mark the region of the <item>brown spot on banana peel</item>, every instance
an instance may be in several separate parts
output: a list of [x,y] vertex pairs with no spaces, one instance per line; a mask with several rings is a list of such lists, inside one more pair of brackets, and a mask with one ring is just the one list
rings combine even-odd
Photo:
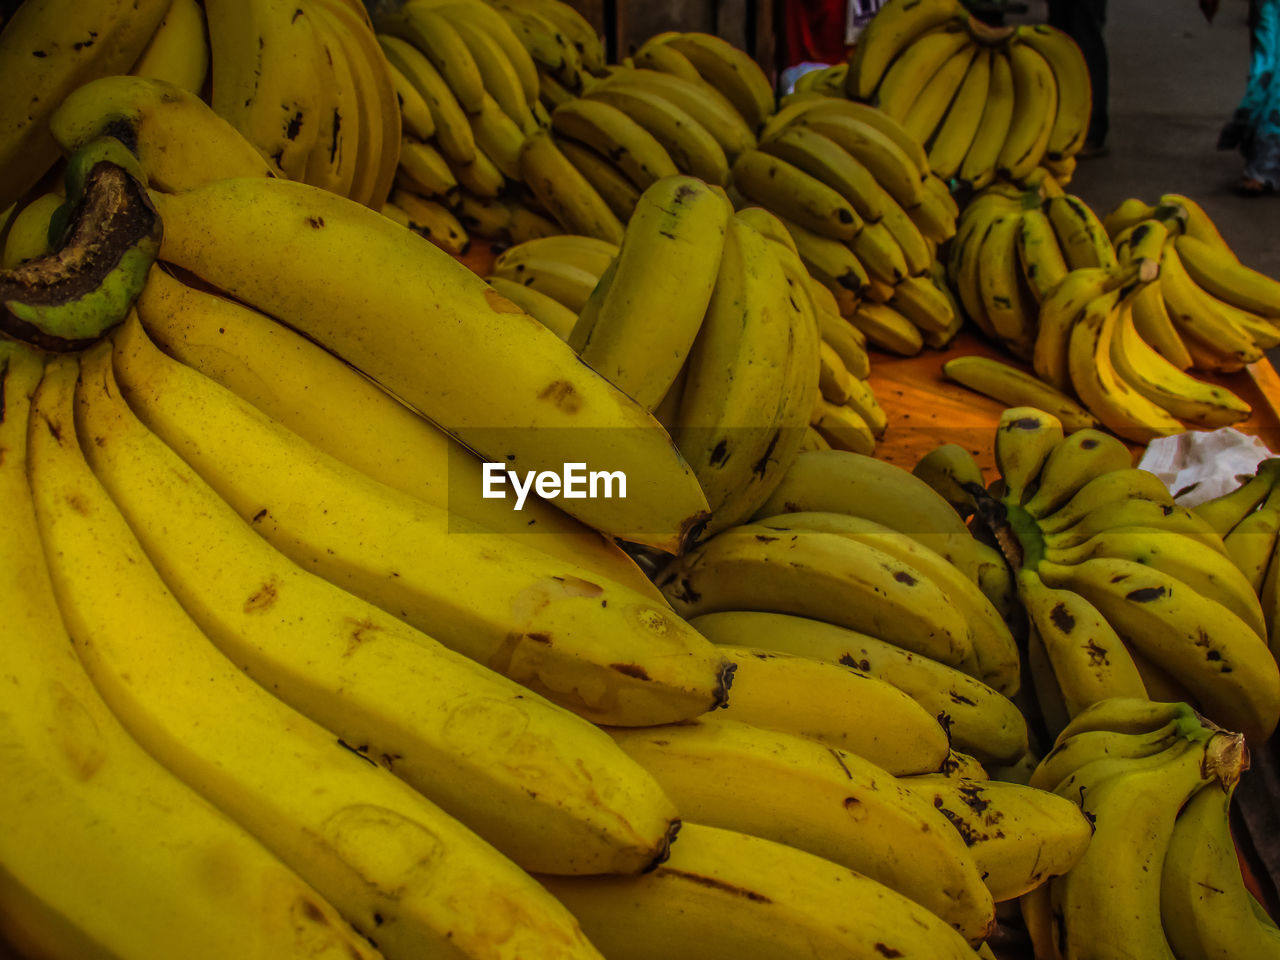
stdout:
[[1125,599],[1131,602],[1142,603],[1152,602],[1167,596],[1167,590],[1163,585],[1154,587],[1141,588],[1131,591],[1125,595]]
[[572,383],[562,380],[555,380],[543,389],[537,396],[539,400],[548,400],[567,413],[575,413],[582,407],[582,398]]
[[667,875],[687,880],[696,884],[714,889],[758,903],[773,903],[772,899],[765,894],[738,886],[710,877],[686,871],[666,867],[660,868]]
[[1049,618],[1057,629],[1064,635],[1069,635],[1076,625],[1076,621],[1064,603],[1059,603],[1049,612]]
[[498,313],[513,314],[523,314],[525,311],[517,305],[491,288],[486,288],[484,292],[484,298],[489,307]]
[[272,608],[278,597],[277,585],[274,578],[264,584],[246,599],[243,607],[244,613],[260,613]]
[[[81,350],[123,319],[141,291],[162,236],[162,223],[144,187],[126,169],[106,160],[93,165],[85,176],[84,193],[72,213],[61,247],[50,254],[30,260],[10,270],[0,270],[0,330],[20,340],[54,352]],[[91,313],[91,325],[72,331],[45,328],[43,321],[51,312],[102,293],[108,283],[122,285],[117,294],[102,300],[102,314]],[[114,272],[129,266],[125,274],[113,277]]]

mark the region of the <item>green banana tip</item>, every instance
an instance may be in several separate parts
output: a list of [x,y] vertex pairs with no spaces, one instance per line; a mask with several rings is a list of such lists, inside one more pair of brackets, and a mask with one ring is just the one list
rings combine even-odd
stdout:
[[86,165],[82,195],[74,202],[60,246],[47,255],[0,272],[0,332],[47,350],[61,352],[82,349],[124,319],[143,289],[150,267],[158,255],[163,227],[144,185],[131,170],[107,158]]

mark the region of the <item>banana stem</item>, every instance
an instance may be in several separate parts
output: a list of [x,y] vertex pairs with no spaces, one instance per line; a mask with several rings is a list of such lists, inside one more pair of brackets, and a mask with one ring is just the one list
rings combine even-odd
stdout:
[[12,270],[0,270],[0,330],[16,338],[47,350],[63,352],[84,348],[125,317],[142,289],[159,249],[163,225],[142,184],[124,168],[108,160],[93,165],[85,177],[84,194],[72,211],[63,244],[49,255],[25,262]]

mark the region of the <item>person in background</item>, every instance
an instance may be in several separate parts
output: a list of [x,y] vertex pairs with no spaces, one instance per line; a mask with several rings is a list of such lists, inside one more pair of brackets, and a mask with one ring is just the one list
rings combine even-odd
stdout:
[[1092,92],[1092,112],[1085,142],[1076,156],[1081,159],[1104,155],[1107,151],[1106,141],[1109,123],[1108,106],[1109,63],[1104,34],[1106,19],[1106,0],[1047,0],[1047,17],[1049,25],[1061,30],[1074,40],[1081,50],[1089,73]]
[[[1280,0],[1249,0],[1250,64],[1245,93],[1232,118],[1224,127],[1219,137],[1218,148],[1224,150],[1239,149],[1246,165],[1236,186],[1237,192],[1247,196],[1275,194],[1280,188],[1280,75]],[[1200,0],[1200,6],[1206,18],[1211,22],[1218,6],[1218,0]]]

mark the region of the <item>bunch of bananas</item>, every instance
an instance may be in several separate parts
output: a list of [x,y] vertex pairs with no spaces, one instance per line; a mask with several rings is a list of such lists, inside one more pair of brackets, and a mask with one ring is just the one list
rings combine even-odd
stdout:
[[[1133,467],[1130,449],[1109,434],[1086,428],[1065,436],[1058,418],[1033,408],[1012,408],[1004,412],[996,432],[995,452],[1001,478],[990,494],[972,480],[960,481],[978,514],[1011,561],[1028,625],[1026,658],[1046,728],[1054,735],[1092,704],[1114,696],[1192,701],[1209,717],[1261,744],[1280,720],[1280,670],[1267,645],[1267,622],[1253,585],[1226,553],[1219,518],[1177,505],[1163,483],[1153,474]],[[951,469],[956,476],[982,475],[973,467]]]
[[958,179],[978,189],[998,178],[1019,182],[1042,164],[1066,182],[1074,171],[1075,155],[1084,142],[1093,99],[1089,77],[1081,51],[1067,35],[1047,24],[992,28],[970,15],[958,0],[891,0],[880,8],[861,34],[848,63],[843,92],[851,99],[870,103],[902,123],[926,149],[930,168],[941,177]]
[[[979,194],[963,213],[948,265],[961,304],[985,334],[1031,365],[1040,383],[1021,369],[991,361],[956,358],[945,369],[948,375],[1005,403],[1037,406],[1059,414],[1069,428],[1095,420],[1124,438],[1139,442],[1182,432],[1187,424],[1214,429],[1248,418],[1251,406],[1226,387],[1200,380],[1185,371],[1191,364],[1188,343],[1201,355],[1216,357],[1214,369],[1228,369],[1223,352],[1234,349],[1235,368],[1262,357],[1261,343],[1280,344],[1280,324],[1242,310],[1257,338],[1222,315],[1229,309],[1193,287],[1177,251],[1190,237],[1170,227],[1188,222],[1185,207],[1166,204],[1149,217],[1132,217],[1109,237],[1105,225],[1080,198],[1059,191],[1052,177],[1045,175],[1034,191],[994,185]],[[1270,309],[1280,321],[1280,285],[1231,261],[1233,279],[1246,280],[1255,300],[1274,288]],[[1184,310],[1165,309],[1170,295]]]
[[203,4],[211,59],[209,103],[259,151],[277,175],[315,185],[379,210],[388,195],[398,163],[402,124],[400,106],[389,65],[378,46],[364,5],[350,0],[208,0]]
[[1032,775],[1032,782],[1080,805],[1095,829],[1087,850],[1074,868],[1025,895],[1019,903],[1038,958],[1105,956],[1104,944],[1123,944],[1131,956],[1176,956],[1185,960],[1276,957],[1280,951],[1280,932],[1246,888],[1227,819],[1233,791],[1249,761],[1242,737],[1205,720],[1184,703],[1114,697],[1076,716]]
[[897,121],[864,104],[817,95],[786,104],[763,128],[758,146],[739,155],[733,165],[730,195],[739,207],[758,204],[778,216],[786,225],[807,268],[835,296],[840,313],[850,319],[875,346],[903,355],[917,354],[926,343],[941,348],[958,332],[961,321],[936,259],[937,246],[953,236],[958,207],[944,182],[929,172],[921,145]]
[[661,178],[683,173],[721,187],[729,182],[731,163],[756,143],[756,132],[775,111],[772,85],[752,58],[717,36],[695,32],[671,32],[653,36],[625,63],[583,78],[580,95],[558,97],[550,104],[553,138],[539,145],[530,145],[525,180],[567,229],[612,238],[631,217],[640,194]]
[[1136,199],[1124,200],[1101,220],[1117,250],[1146,246],[1161,265],[1159,281],[1133,301],[1134,325],[1149,345],[1180,370],[1234,372],[1261,358],[1265,351],[1280,344],[1280,282],[1242,264],[1204,209],[1190,197],[1165,193],[1154,206]]

